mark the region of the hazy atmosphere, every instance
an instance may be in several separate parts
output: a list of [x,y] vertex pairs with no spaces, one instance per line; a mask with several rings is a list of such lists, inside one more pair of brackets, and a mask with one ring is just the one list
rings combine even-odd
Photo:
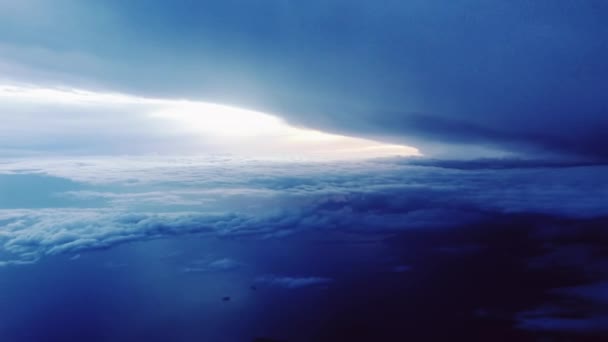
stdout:
[[608,59],[608,2],[597,0],[521,0],[295,1],[291,0],[155,1],[0,0],[0,342],[104,341],[255,342],[290,341],[604,341],[608,336]]

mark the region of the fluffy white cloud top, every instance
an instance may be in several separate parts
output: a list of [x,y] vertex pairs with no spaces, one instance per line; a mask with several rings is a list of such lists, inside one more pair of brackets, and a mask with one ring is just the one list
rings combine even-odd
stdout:
[[[350,162],[298,163],[212,158],[115,157],[99,158],[4,160],[0,165],[0,177],[11,177],[18,174],[34,177],[49,176],[69,179],[87,189],[62,191],[53,194],[54,198],[74,199],[79,206],[35,208],[5,206],[0,211],[0,248],[3,264],[33,262],[46,255],[81,252],[89,249],[106,248],[125,242],[197,233],[221,236],[268,238],[283,236],[309,230],[341,230],[371,234],[418,228],[454,227],[483,220],[493,215],[528,213],[584,218],[608,215],[608,209],[605,204],[608,197],[607,167],[603,166],[548,168],[541,167],[498,170],[459,170],[428,166],[411,166],[399,159]],[[3,194],[4,198],[10,198],[11,194]]]

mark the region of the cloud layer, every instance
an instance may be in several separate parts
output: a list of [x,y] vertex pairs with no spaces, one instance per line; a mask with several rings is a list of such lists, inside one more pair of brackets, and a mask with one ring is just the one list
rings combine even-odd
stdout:
[[341,132],[356,136],[378,137],[422,147],[423,153],[469,154],[485,151],[543,155],[559,154],[582,159],[605,159],[607,123],[605,94],[608,89],[608,46],[606,42],[608,5],[602,1],[570,1],[566,0],[508,1],[468,0],[456,3],[448,0],[385,1],[382,6],[368,1],[269,1],[250,3],[231,1],[213,3],[148,1],[142,2],[107,1],[102,5],[63,0],[52,6],[41,0],[28,0],[15,4],[5,1],[0,4],[0,71],[10,80],[42,85],[62,85],[133,93],[156,97],[186,98],[229,104],[280,115],[289,120],[325,131]]
[[32,153],[52,155],[113,154],[149,154],[158,153],[168,155],[189,154],[222,155],[226,154],[262,158],[294,158],[323,160],[354,159],[401,155],[420,155],[416,148],[400,145],[383,143],[366,139],[336,135],[290,125],[279,118],[265,113],[204,102],[140,97],[126,94],[97,92],[74,89],[60,89],[28,86],[0,85],[0,143],[3,147],[0,151],[0,155]]
[[56,198],[73,198],[80,207],[36,209],[6,207],[0,210],[0,235],[4,264],[32,262],[45,255],[80,252],[87,249],[107,248],[120,243],[177,235],[199,233],[219,236],[273,238],[313,230],[344,231],[377,234],[415,228],[453,227],[482,221],[488,217],[516,213],[538,213],[562,217],[591,218],[608,214],[605,204],[608,193],[605,166],[492,170],[461,170],[407,165],[398,160],[381,160],[345,163],[285,163],[236,159],[174,158],[104,158],[6,161],[0,165],[0,174],[7,178],[17,174],[39,177],[43,175],[70,179],[87,186],[87,190],[73,190],[55,193]]

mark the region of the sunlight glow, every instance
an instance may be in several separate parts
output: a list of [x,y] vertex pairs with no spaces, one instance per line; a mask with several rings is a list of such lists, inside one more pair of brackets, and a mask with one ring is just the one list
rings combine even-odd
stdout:
[[[136,112],[143,112],[145,120],[153,120],[160,121],[167,131],[175,135],[188,135],[204,144],[213,152],[237,154],[252,157],[273,157],[335,159],[351,159],[381,157],[400,155],[404,156],[421,155],[416,148],[407,146],[386,144],[370,140],[326,133],[320,131],[292,126],[278,117],[265,113],[217,104],[198,101],[162,99],[141,97],[125,94],[96,92],[77,89],[59,89],[5,85],[0,85],[0,101],[21,104],[49,104],[84,107],[78,120],[86,119],[87,107],[96,108],[127,108]],[[98,119],[100,114],[87,113]]]

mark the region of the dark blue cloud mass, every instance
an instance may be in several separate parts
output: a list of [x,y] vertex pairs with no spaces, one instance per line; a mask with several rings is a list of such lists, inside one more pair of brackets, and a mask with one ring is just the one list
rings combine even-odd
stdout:
[[230,104],[276,113],[295,123],[327,130],[414,144],[427,153],[462,153],[467,145],[519,154],[562,155],[588,160],[607,159],[608,105],[604,97],[608,89],[608,22],[608,4],[601,0],[486,1],[482,0],[349,1],[314,1],[298,2],[286,0],[256,1],[109,1],[93,4],[70,0],[52,2],[31,0],[0,4],[0,69],[6,78],[22,82],[86,86],[165,97],[186,97]]

